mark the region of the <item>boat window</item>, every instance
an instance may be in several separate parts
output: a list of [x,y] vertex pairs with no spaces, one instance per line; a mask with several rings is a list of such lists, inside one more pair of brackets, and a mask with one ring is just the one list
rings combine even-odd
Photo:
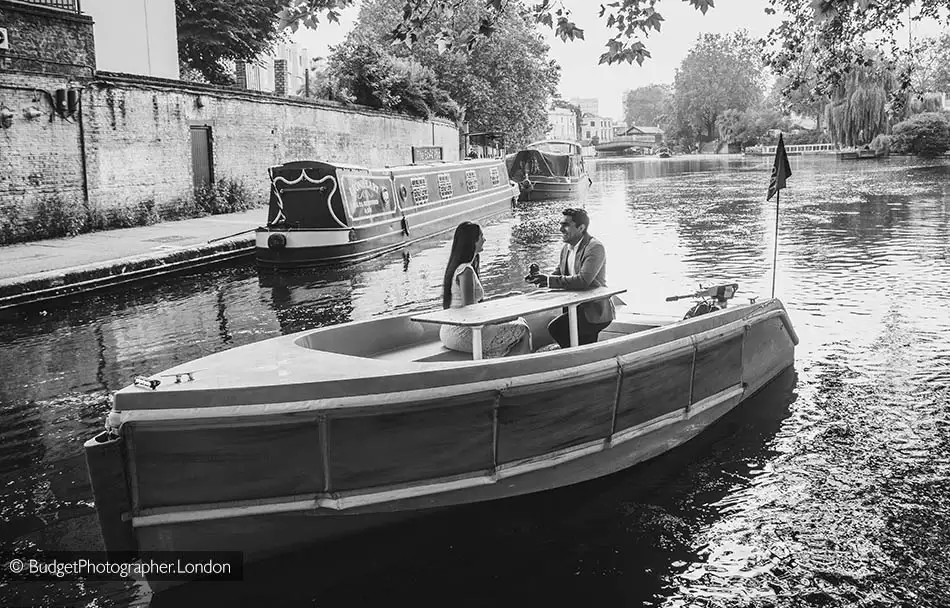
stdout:
[[444,200],[453,197],[453,189],[451,179],[449,173],[438,174],[438,180],[440,197]]
[[490,177],[492,186],[498,186],[500,183],[500,175],[499,171],[497,167],[491,167],[490,170]]
[[426,204],[429,200],[429,196],[427,182],[426,178],[423,176],[411,178],[411,183],[413,200],[415,205]]
[[475,170],[470,170],[465,173],[467,191],[470,193],[476,192],[478,189],[478,182]]

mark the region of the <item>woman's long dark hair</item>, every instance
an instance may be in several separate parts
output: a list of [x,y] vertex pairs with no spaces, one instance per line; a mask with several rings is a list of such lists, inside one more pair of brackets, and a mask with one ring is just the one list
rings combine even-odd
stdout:
[[451,289],[455,272],[459,265],[471,262],[476,273],[478,272],[478,261],[476,257],[476,243],[482,232],[479,225],[465,220],[456,228],[449,260],[445,272],[443,282],[443,309],[449,309],[452,301]]

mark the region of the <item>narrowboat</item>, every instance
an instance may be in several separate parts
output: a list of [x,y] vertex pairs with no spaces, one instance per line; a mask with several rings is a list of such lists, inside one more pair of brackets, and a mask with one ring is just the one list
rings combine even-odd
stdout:
[[[425,322],[426,314],[398,314],[299,332],[227,350],[145,377],[115,393],[105,430],[84,445],[104,547],[111,552],[190,551],[242,551],[247,563],[361,530],[463,504],[500,499],[574,484],[622,470],[688,441],[793,365],[797,337],[782,302],[776,299],[724,308],[709,307],[689,318],[646,315],[631,311],[617,298],[617,316],[596,343],[502,358],[482,359],[441,347],[438,325]],[[541,289],[513,298],[544,304],[526,317],[540,348],[550,341],[545,326],[577,292]],[[501,298],[469,307],[478,319],[499,321],[530,309],[513,307],[513,299]]]
[[411,243],[454,229],[463,220],[477,221],[509,210],[518,195],[518,187],[510,182],[504,161],[498,159],[478,159],[453,162],[440,162],[371,169],[358,166],[311,161],[290,162],[269,169],[270,195],[267,223],[256,230],[256,259],[259,266],[276,269],[328,265],[362,261],[406,246]]
[[543,140],[529,144],[526,148],[506,157],[508,173],[512,180],[519,184],[520,190],[519,200],[526,201],[561,199],[584,199],[592,182],[586,171],[581,146],[576,142],[561,140]]

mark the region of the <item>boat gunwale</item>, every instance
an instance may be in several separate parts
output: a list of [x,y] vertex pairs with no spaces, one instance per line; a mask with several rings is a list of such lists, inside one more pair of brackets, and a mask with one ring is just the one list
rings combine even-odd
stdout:
[[[779,317],[795,346],[799,342],[786,311],[777,299],[754,306],[747,314],[734,320],[698,333],[570,367],[557,365],[567,358],[573,359],[582,349],[588,354],[600,349],[615,348],[628,342],[647,341],[647,337],[680,325],[664,325],[597,343],[542,353],[535,353],[497,359],[446,362],[437,364],[430,362],[382,362],[364,357],[332,354],[353,361],[380,363],[372,373],[354,379],[359,381],[390,376],[395,369],[409,376],[426,375],[429,387],[276,402],[272,401],[229,405],[186,406],[174,408],[150,408],[112,409],[110,427],[117,428],[131,422],[155,423],[160,421],[230,419],[288,414],[323,413],[344,411],[365,412],[372,409],[392,409],[399,406],[412,408],[414,404],[456,396],[537,385],[549,380],[583,376],[619,366],[633,371],[674,353],[685,352],[724,341],[746,331],[753,325]],[[520,373],[512,368],[511,372],[473,382],[438,384],[439,375],[471,369],[497,370],[528,358],[549,363],[546,367],[529,374]],[[317,330],[309,330],[276,339],[295,343]],[[328,381],[298,383],[299,388],[316,387]],[[244,388],[200,389],[201,390],[228,392],[248,390]],[[712,315],[732,312],[736,309],[725,309]],[[780,307],[765,310],[776,302]]]

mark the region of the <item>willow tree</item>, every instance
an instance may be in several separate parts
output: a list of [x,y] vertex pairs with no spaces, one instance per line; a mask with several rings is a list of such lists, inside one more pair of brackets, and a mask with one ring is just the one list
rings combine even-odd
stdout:
[[830,135],[836,144],[848,146],[858,146],[870,143],[876,135],[886,133],[889,127],[890,96],[896,85],[892,71],[878,64],[860,66],[851,70],[838,84],[833,91],[825,112],[826,125]]

